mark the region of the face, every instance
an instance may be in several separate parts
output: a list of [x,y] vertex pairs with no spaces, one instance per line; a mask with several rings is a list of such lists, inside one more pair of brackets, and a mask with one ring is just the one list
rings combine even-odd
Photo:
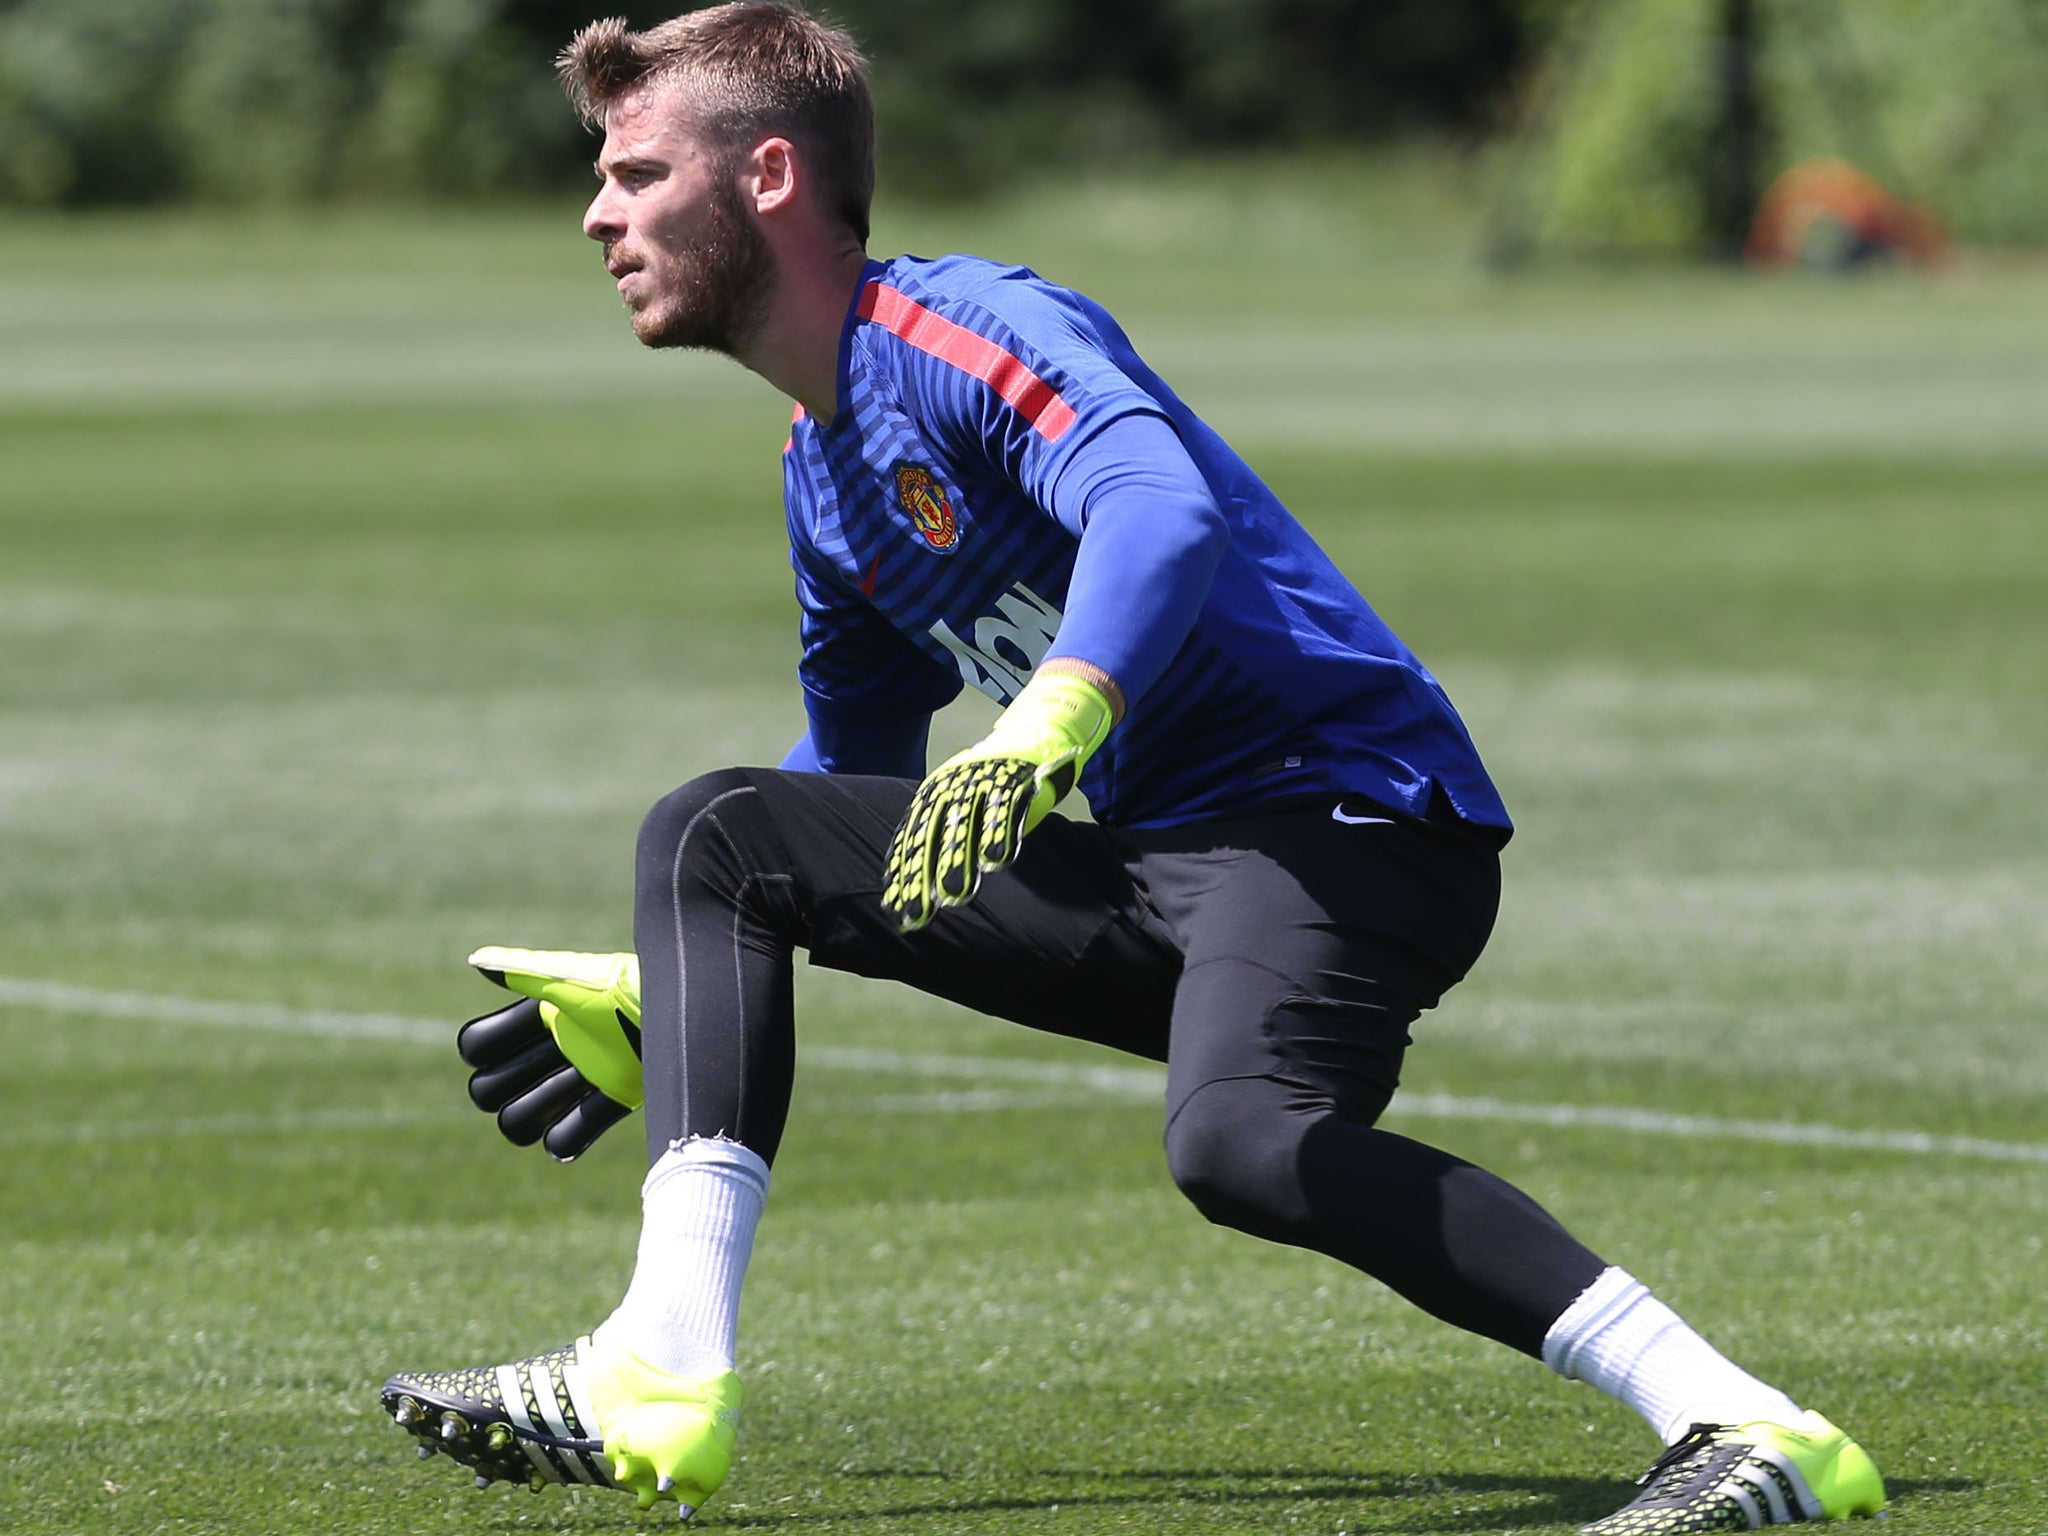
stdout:
[[584,233],[602,244],[607,269],[615,279],[638,340],[650,347],[701,348],[736,356],[762,324],[775,270],[768,243],[746,212],[736,182],[737,161],[704,144],[686,124],[672,92],[656,87],[631,91],[606,110],[606,137],[595,168],[604,184],[584,215]]

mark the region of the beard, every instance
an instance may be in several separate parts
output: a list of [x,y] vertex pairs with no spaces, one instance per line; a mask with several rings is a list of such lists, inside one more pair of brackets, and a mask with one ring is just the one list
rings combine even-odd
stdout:
[[700,231],[671,258],[676,290],[631,316],[637,340],[653,349],[679,348],[709,350],[734,357],[763,324],[775,275],[774,258],[766,239],[746,215],[730,171],[721,171],[714,181]]

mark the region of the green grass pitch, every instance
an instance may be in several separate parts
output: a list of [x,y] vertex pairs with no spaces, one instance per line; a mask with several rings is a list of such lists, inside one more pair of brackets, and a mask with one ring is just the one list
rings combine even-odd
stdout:
[[[567,1170],[505,1146],[464,1101],[450,1026],[492,1002],[460,958],[484,941],[611,949],[628,936],[631,839],[646,803],[697,771],[778,756],[800,726],[776,458],[787,408],[730,366],[638,353],[566,207],[436,224],[403,216],[9,224],[0,237],[0,1528],[19,1536],[656,1530],[616,1495],[477,1491],[447,1462],[419,1466],[374,1399],[388,1371],[515,1358],[589,1328],[617,1298],[631,1262],[640,1153],[629,1130]],[[1458,255],[1470,219],[1438,167],[1422,163],[1300,177],[1236,170],[883,220],[884,248],[986,248],[1091,288],[1272,481],[1448,684],[1520,819],[1500,931],[1475,976],[1425,1022],[1392,1123],[1499,1169],[1656,1287],[1731,1353],[1854,1430],[1885,1470],[1905,1533],[2048,1531],[2048,796],[2048,280],[2022,265],[1845,284],[1595,272],[1489,286]],[[699,1518],[708,1531],[1558,1533],[1617,1505],[1655,1446],[1633,1417],[1527,1361],[1441,1328],[1334,1264],[1206,1228],[1166,1181],[1150,1070],[848,978],[804,974],[798,1098],[742,1317],[749,1418],[733,1480]],[[956,739],[987,717],[968,701],[943,726]]]

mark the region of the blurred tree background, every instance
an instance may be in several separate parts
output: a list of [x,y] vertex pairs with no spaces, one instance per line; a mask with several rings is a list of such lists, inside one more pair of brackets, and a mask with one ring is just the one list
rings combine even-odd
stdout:
[[[670,0],[105,0],[0,0],[0,198],[19,204],[77,205],[166,200],[274,201],[401,192],[462,196],[502,194],[586,176],[591,145],[554,86],[551,58],[580,24],[613,13],[645,26],[685,8]],[[1374,5],[1318,0],[839,0],[817,9],[853,29],[876,61],[878,106],[895,184],[926,192],[974,191],[1022,172],[1167,149],[1352,140],[1408,130],[1468,127],[1483,120],[1523,56],[1523,25],[1513,0],[1406,0]]]
[[[1958,238],[1981,244],[2033,244],[2048,239],[2048,0],[1751,0],[1761,176],[1770,177],[1797,160],[1840,155],[1879,178],[1892,193],[1925,202]],[[1544,163],[1527,172],[1542,198],[1537,232],[1546,243],[1587,250],[1690,251],[1712,246],[1707,188],[1721,171],[1726,101],[1725,23],[1731,0],[1598,0],[1590,6],[1552,7],[1529,94],[1547,101]]]
[[[1546,243],[1592,249],[1694,250],[1703,243],[1701,186],[1713,176],[1726,90],[1716,31],[1728,0],[834,0],[817,8],[852,28],[874,58],[888,191],[971,196],[1018,180],[1170,154],[1349,146],[1425,135],[1477,145],[1542,144],[1517,158],[1540,206],[1531,218]],[[615,12],[642,26],[674,12],[676,1],[589,4],[565,0],[0,0],[0,205],[70,207],[191,201],[232,204],[516,195],[585,178],[591,145],[552,80],[551,56],[583,21]],[[1806,154],[1847,153],[1934,205],[1958,235],[1983,242],[2036,242],[2048,233],[2048,4],[2042,0],[1754,0],[1768,48],[1757,61],[1767,171]]]

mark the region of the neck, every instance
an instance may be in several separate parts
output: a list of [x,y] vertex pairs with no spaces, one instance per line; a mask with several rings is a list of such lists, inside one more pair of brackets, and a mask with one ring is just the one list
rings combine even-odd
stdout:
[[821,424],[829,424],[837,410],[839,346],[846,317],[867,258],[865,250],[849,234],[819,258],[779,260],[775,290],[764,321],[739,354],[738,361],[798,403]]

